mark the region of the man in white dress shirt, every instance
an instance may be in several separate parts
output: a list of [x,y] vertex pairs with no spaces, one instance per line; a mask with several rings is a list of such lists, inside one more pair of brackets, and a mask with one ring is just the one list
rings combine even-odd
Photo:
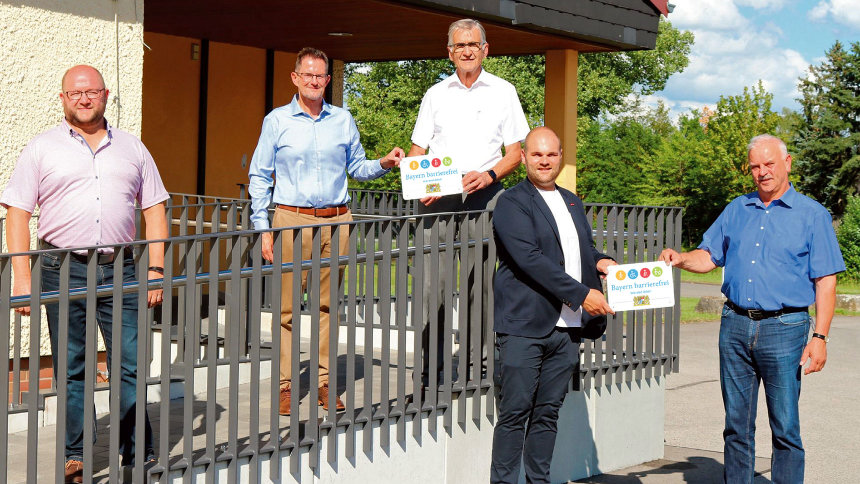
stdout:
[[[495,201],[503,189],[499,181],[517,168],[521,157],[521,144],[530,129],[513,85],[483,69],[482,61],[489,54],[484,27],[473,19],[463,19],[450,24],[447,47],[449,58],[456,67],[455,73],[430,88],[423,98],[412,136],[412,146],[407,156],[419,156],[429,152],[453,157],[463,173],[463,194],[424,198],[416,206],[416,214],[475,211],[494,208]],[[431,267],[439,263],[428,259],[425,265],[424,290],[424,334],[422,376],[424,386],[428,384],[428,367],[429,323],[433,311],[437,311],[437,325],[443,327],[445,309],[443,304],[445,291],[450,293],[455,280],[443,271],[435,290],[437,295],[436,304],[431,308]],[[439,355],[437,369],[441,371],[443,338],[439,337],[435,343]],[[439,224],[439,242],[443,244],[448,224],[443,220]],[[475,234],[477,217],[470,217],[468,225],[472,237],[489,234]],[[425,240],[430,241],[432,218],[425,222]],[[470,259],[467,268],[471,282],[474,278],[475,261]],[[461,348],[465,344],[461,334]],[[487,299],[486,287],[483,296]],[[470,293],[470,306],[473,298]]]

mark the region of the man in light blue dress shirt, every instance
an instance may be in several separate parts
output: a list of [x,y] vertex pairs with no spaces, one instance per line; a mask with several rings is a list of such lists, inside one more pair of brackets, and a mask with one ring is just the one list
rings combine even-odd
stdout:
[[[358,180],[368,180],[383,176],[403,158],[405,152],[398,146],[380,160],[367,159],[353,118],[348,111],[324,102],[324,91],[330,80],[327,56],[321,50],[307,48],[300,50],[291,79],[299,91],[290,104],[275,109],[265,117],[260,138],[252,158],[249,171],[249,190],[252,200],[252,220],[256,230],[269,229],[268,208],[273,201],[277,205],[272,224],[274,228],[346,222],[353,220],[348,207],[347,174]],[[286,273],[282,278],[279,414],[289,415],[291,410],[291,340],[293,315],[292,274]],[[319,297],[319,402],[326,410],[329,406],[328,376],[329,360],[329,320],[330,270],[323,267],[320,271],[320,294],[309,297]],[[273,260],[273,234],[266,231],[262,236],[262,256],[268,260]],[[328,227],[321,231],[321,258],[331,257],[331,231]],[[302,260],[311,260],[312,236],[311,230],[302,230]],[[284,261],[293,261],[293,236],[288,233],[281,236]],[[342,235],[339,239],[339,254],[347,254],[349,238]],[[307,286],[307,270],[302,275],[302,290]],[[338,410],[343,409],[343,403],[335,396],[334,400]]]
[[[666,248],[659,259],[682,269],[698,273],[708,272],[718,266],[725,267],[725,279],[721,289],[727,298],[722,314],[719,340],[721,388],[726,412],[724,436],[725,481],[731,483],[752,483],[754,478],[756,404],[760,381],[764,381],[769,421],[773,436],[772,479],[774,483],[803,483],[805,455],[800,436],[798,403],[803,365],[809,362],[804,374],[820,371],[826,362],[828,334],[835,305],[836,274],[846,269],[833,229],[831,216],[822,205],[796,192],[788,177],[792,160],[782,140],[770,135],[761,135],[752,139],[748,147],[749,167],[758,190],[732,201],[707,231],[698,249],[682,254]],[[809,339],[810,317],[807,308],[814,303],[816,311],[814,331]]]

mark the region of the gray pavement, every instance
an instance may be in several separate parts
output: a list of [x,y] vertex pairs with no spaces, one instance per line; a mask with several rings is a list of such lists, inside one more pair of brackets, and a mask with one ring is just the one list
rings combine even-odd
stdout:
[[[588,483],[722,483],[722,434],[724,414],[720,392],[717,347],[719,321],[681,325],[680,372],[667,377],[665,409],[665,454],[663,459],[578,481]],[[856,483],[860,477],[860,431],[860,373],[856,368],[856,351],[860,343],[860,317],[836,316],[831,327],[828,360],[825,369],[819,373],[805,376],[800,400],[801,430],[806,451],[806,483]],[[771,435],[767,420],[764,392],[760,390],[757,420],[756,451],[757,484],[770,482]],[[719,286],[683,283],[681,295],[694,297],[690,291],[704,292],[696,297],[719,294]]]

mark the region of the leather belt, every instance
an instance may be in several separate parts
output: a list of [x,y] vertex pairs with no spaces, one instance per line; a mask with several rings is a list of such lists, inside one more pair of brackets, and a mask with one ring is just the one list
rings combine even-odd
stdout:
[[296,213],[318,217],[326,218],[338,216],[349,212],[349,208],[345,204],[336,206],[322,208],[306,207],[299,207],[287,205],[277,204],[277,208]]
[[[131,251],[126,251],[125,247],[111,253],[97,253],[97,265],[103,265],[113,263],[117,255],[121,255],[123,257],[131,257]],[[88,263],[88,255],[74,252],[70,252],[71,259],[84,264]],[[48,250],[57,249],[65,249],[42,240],[40,242],[40,249]]]
[[753,309],[745,309],[740,307],[728,299],[725,304],[736,313],[747,317],[752,320],[756,321],[780,316],[786,314],[808,311],[808,307],[800,308],[785,308],[778,310],[768,311]]

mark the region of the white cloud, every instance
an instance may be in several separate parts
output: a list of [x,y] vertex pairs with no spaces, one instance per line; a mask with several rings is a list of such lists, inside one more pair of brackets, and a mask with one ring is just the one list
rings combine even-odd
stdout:
[[669,18],[674,26],[686,29],[704,28],[716,30],[733,30],[748,27],[749,23],[747,19],[742,16],[733,2],[729,1],[683,0],[678,0],[678,4]]
[[856,0],[822,0],[817,5],[807,12],[807,16],[810,20],[818,22],[824,22],[830,20],[860,31],[860,1]]
[[701,100],[705,103],[715,104],[721,95],[737,95],[743,92],[744,87],[754,86],[760,79],[766,90],[774,95],[774,107],[777,111],[784,106],[792,106],[798,96],[797,85],[798,78],[805,75],[809,64],[800,53],[790,49],[774,49],[765,51],[749,51],[743,54],[733,55],[726,55],[716,52],[704,53],[691,57],[690,65],[686,71],[671,78],[664,93],[671,98]]
[[660,94],[641,96],[640,99],[645,107],[655,109],[659,101],[662,101],[664,105],[669,111],[669,116],[673,123],[677,124],[678,118],[682,115],[687,115],[694,109],[701,112],[702,108],[706,106],[713,109],[716,103],[709,103],[691,100],[681,100],[671,99],[661,95]]
[[810,63],[797,51],[784,46],[785,36],[778,23],[769,17],[763,20],[749,10],[750,18],[744,16],[738,6],[760,9],[781,9],[789,0],[726,0],[717,2],[702,0],[687,0],[677,7],[670,19],[676,28],[693,31],[696,40],[689,57],[689,64],[685,71],[671,77],[665,90],[657,94],[665,99],[674,115],[707,105],[714,108],[720,96],[742,95],[744,87],[755,86],[760,80],[767,92],[773,94],[773,109],[778,111],[783,107],[796,108],[798,78],[805,75]]
[[755,9],[759,9],[778,10],[784,7],[788,0],[735,0],[736,5],[751,7]]

